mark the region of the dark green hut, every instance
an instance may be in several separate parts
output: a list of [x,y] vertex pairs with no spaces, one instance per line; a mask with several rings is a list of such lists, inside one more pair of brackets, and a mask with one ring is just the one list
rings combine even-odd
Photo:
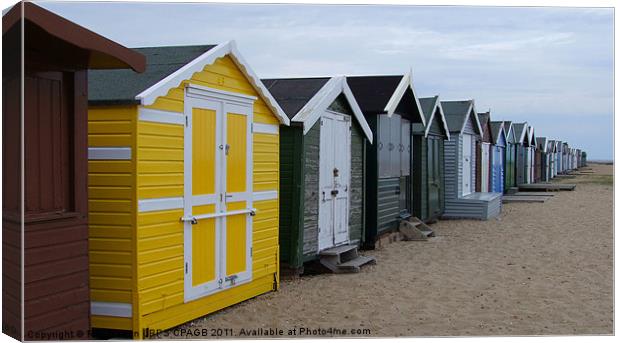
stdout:
[[[357,271],[359,266],[370,261],[355,253],[362,241],[363,225],[363,178],[365,145],[373,143],[373,135],[344,77],[322,78],[266,79],[264,83],[291,121],[290,127],[280,126],[280,220],[279,227],[280,257],[282,269],[300,273],[305,262],[318,259],[333,271]],[[329,263],[330,257],[324,262],[321,256],[332,256],[336,247],[335,253],[345,254],[353,268],[345,270]]]
[[348,77],[347,80],[362,110],[375,138],[375,144],[366,143],[365,184],[365,247],[374,248],[377,241],[381,236],[396,231],[401,220],[411,218],[413,211],[413,195],[419,190],[412,188],[412,136],[411,125],[417,123],[426,124],[413,86],[411,73],[405,75],[387,76],[364,76]]
[[418,99],[427,124],[413,124],[413,187],[414,191],[413,202],[413,211],[416,216],[423,221],[428,222],[434,221],[442,215],[445,207],[444,196],[444,165],[443,161],[444,149],[444,140],[449,140],[450,136],[439,96]]

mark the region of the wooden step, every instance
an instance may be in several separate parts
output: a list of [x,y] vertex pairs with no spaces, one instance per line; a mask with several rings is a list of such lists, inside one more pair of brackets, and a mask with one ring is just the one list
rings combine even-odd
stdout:
[[344,254],[352,250],[357,250],[357,246],[353,245],[342,245],[335,247],[326,249],[319,252],[320,257],[321,256],[336,256]]
[[518,192],[510,195],[515,196],[555,196],[555,193],[551,192],[535,192],[531,191],[533,192]]
[[359,256],[354,259],[341,264],[337,265],[337,273],[358,272],[363,265],[370,264],[375,264],[376,262],[375,257],[369,256]]
[[522,196],[506,195],[502,197],[502,203],[543,203],[549,199],[551,197],[539,196]]

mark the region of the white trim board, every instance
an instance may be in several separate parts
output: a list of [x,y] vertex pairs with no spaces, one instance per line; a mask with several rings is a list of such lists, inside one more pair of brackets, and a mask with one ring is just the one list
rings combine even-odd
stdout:
[[439,97],[438,95],[434,97],[435,101],[431,114],[427,123],[426,122],[425,135],[423,136],[427,137],[433,122],[436,111],[439,109],[442,125],[445,131],[448,142],[450,139],[450,132],[446,122],[445,115],[443,111],[443,107],[441,105],[441,100],[440,102]]
[[167,210],[174,209],[179,209],[183,208],[184,200],[182,197],[171,197],[167,198],[162,198],[144,199],[138,200],[138,212],[146,212]]
[[253,123],[253,133],[266,134],[270,134],[275,135],[279,134],[279,127],[278,125],[259,123]]
[[132,151],[131,147],[88,147],[88,160],[131,160]]
[[144,121],[180,125],[185,125],[185,116],[183,113],[167,111],[158,110],[141,107],[139,109],[139,120]]
[[258,201],[273,200],[278,198],[278,191],[274,190],[270,191],[258,191],[253,193],[253,201]]
[[354,116],[358,122],[368,140],[373,143],[373,134],[347,82],[344,76],[331,77],[316,94],[294,115],[291,121],[298,122],[303,124],[303,130],[304,136],[308,132],[319,119],[331,104],[341,93],[344,94],[351,107]]
[[214,63],[219,58],[229,55],[242,72],[249,80],[251,84],[263,99],[272,112],[274,113],[281,123],[288,126],[290,123],[289,119],[269,92],[262,82],[250,67],[238,50],[235,42],[233,40],[220,44],[204,53],[165,78],[159,81],[140,93],[135,97],[143,106],[153,104],[157,97],[165,95],[172,88],[178,87],[182,81],[190,79],[194,73],[202,70],[207,65]]
[[410,69],[403,77],[385,107],[384,110],[390,118],[393,115],[397,107],[405,93],[408,88],[411,88],[422,124],[426,126],[427,123],[423,114],[419,100],[413,84],[412,69]]
[[91,311],[91,315],[96,315],[118,317],[128,318],[132,318],[132,303],[107,302],[91,301],[90,306]]

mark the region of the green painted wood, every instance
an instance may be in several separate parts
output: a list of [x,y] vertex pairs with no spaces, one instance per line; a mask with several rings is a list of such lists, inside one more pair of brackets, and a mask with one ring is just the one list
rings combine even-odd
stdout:
[[303,152],[303,133],[301,127],[289,127],[281,126],[280,131],[280,219],[279,226],[280,260],[282,264],[292,268],[300,268],[303,262],[302,259],[300,239],[302,235],[302,227],[303,223],[301,214],[304,207],[304,200],[302,196],[303,182],[303,158],[299,158]]
[[303,196],[304,200],[303,215],[303,230],[302,249],[303,255],[309,255],[314,256],[318,249],[318,237],[319,175],[320,171],[319,166],[320,134],[320,120],[317,121],[304,137],[303,151],[304,165],[304,176]]
[[[377,202],[378,180],[378,175],[377,144],[372,144],[367,139],[365,144],[366,154],[364,179],[365,185],[365,210],[364,208],[365,223],[363,228],[364,232],[364,240],[363,245],[367,248],[374,248],[374,244],[377,236],[378,221],[377,220]],[[366,115],[365,118],[371,130],[376,143],[378,135],[377,129],[378,115],[375,114],[371,115]]]
[[426,197],[428,184],[426,181],[427,179],[427,156],[426,152],[427,148],[426,144],[427,140],[423,135],[423,130],[421,134],[414,134],[413,139],[413,186],[415,190],[413,198],[413,214],[423,221],[428,220],[427,195]]
[[362,241],[363,207],[364,158],[363,154],[365,139],[360,126],[357,121],[353,121],[351,133],[351,172],[350,195],[350,216],[349,220],[350,240],[353,243],[358,243]]

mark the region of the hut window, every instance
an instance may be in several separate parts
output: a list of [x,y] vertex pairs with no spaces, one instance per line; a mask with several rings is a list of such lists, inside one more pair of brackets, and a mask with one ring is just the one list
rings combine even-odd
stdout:
[[24,124],[25,142],[25,212],[27,216],[35,216],[55,214],[73,211],[73,183],[71,182],[73,173],[73,164],[72,117],[69,113],[70,109],[68,105],[70,100],[71,78],[65,77],[59,72],[46,72],[27,75],[24,80],[25,94],[29,95],[25,100]]

